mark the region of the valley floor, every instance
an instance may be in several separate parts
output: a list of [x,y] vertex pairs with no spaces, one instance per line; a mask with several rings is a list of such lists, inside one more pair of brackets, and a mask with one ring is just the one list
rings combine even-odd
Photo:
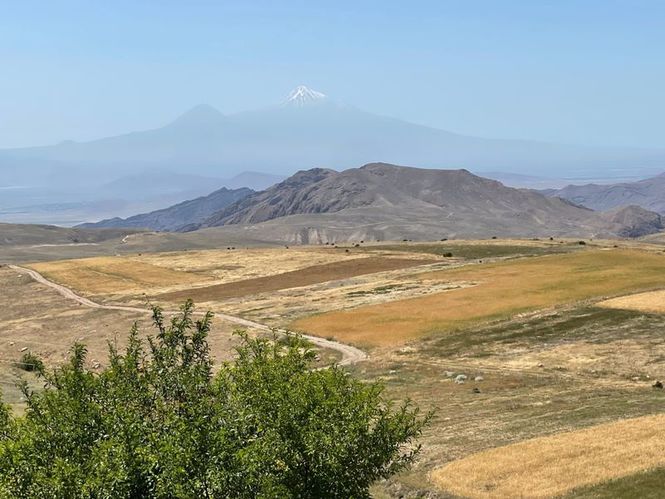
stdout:
[[[217,249],[97,255],[92,258],[20,263],[96,303],[142,308],[153,302],[172,310],[188,297],[195,297],[200,310],[210,309],[219,314],[210,337],[214,356],[219,362],[233,354],[235,325],[223,319],[222,313],[281,328],[287,327],[352,344],[368,352],[369,359],[358,358],[347,369],[362,379],[383,381],[387,396],[402,400],[410,397],[425,410],[434,408],[437,416],[422,438],[423,452],[415,468],[374,487],[375,497],[534,497],[538,496],[609,497],[635,483],[647,494],[665,467],[664,443],[658,431],[665,406],[665,391],[651,386],[665,375],[665,294],[665,248],[656,243],[560,240],[493,240],[266,248],[225,247]],[[14,383],[23,378],[39,388],[32,375],[20,369],[20,358],[27,350],[42,355],[48,364],[62,363],[73,341],[86,342],[91,365],[103,365],[108,339],[121,344],[134,320],[147,332],[150,321],[149,313],[87,308],[9,267],[0,267],[1,349],[0,381],[5,400],[20,410],[21,396]],[[341,359],[334,351],[321,351],[321,364]],[[620,443],[618,436],[633,434],[630,445]],[[554,460],[547,449],[565,449]],[[527,471],[532,479],[519,479]]]

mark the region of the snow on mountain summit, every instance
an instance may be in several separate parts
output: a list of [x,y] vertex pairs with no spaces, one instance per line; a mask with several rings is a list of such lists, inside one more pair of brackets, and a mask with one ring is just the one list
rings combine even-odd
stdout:
[[313,102],[322,100],[326,98],[326,95],[320,92],[311,89],[303,85],[300,85],[290,92],[286,99],[285,103],[288,105],[294,105],[298,107],[301,107]]

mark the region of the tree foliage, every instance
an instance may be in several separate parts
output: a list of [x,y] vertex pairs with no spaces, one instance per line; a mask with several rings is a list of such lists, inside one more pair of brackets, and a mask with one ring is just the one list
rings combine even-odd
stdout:
[[109,366],[97,375],[85,368],[86,347],[74,344],[69,363],[50,372],[40,371],[47,388],[35,393],[23,387],[28,406],[24,416],[15,418],[0,402],[0,496],[21,497],[329,497],[367,497],[370,484],[410,466],[420,449],[415,442],[429,418],[408,402],[398,406],[384,401],[380,385],[360,383],[338,367],[312,370],[313,353],[300,337],[290,336],[284,341],[251,338],[243,332],[235,360],[225,364],[214,374],[207,341],[212,315],[194,321],[192,302],[188,302],[179,315],[167,323],[158,307],[153,311],[156,335],[143,342],[134,326],[123,354],[109,344]]

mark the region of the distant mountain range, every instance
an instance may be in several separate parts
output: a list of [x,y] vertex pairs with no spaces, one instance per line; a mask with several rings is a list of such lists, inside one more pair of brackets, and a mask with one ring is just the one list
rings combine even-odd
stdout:
[[138,212],[148,212],[203,195],[207,195],[213,188],[226,187],[230,189],[247,188],[262,190],[284,179],[282,176],[252,172],[244,172],[227,179],[188,174],[180,174],[162,170],[147,170],[135,174],[124,176],[110,182],[83,186],[76,185],[64,186],[56,184],[48,186],[19,186],[0,188],[0,221],[19,223],[48,223],[58,225],[75,225],[88,220],[98,220],[110,217],[124,217],[131,216]]
[[[227,115],[208,105],[198,105],[163,127],[85,142],[67,141],[56,145],[0,150],[0,220],[69,223],[107,218],[111,212],[123,217],[139,211],[146,212],[209,193],[211,187],[264,189],[298,170],[319,167],[340,170],[375,161],[385,161],[427,168],[463,168],[476,172],[487,171],[501,179],[518,179],[518,184],[537,177],[557,177],[616,178],[628,175],[641,177],[665,170],[665,149],[652,149],[587,147],[518,140],[502,140],[471,137],[374,114],[340,103],[314,90],[302,86],[293,90],[283,103],[268,108]],[[546,181],[536,184],[545,187],[553,186]]]
[[466,136],[369,113],[337,102],[320,93],[305,87],[297,87],[281,105],[259,110],[225,115],[209,105],[198,105],[164,127],[81,143],[70,141],[51,146],[0,150],[0,168],[9,171],[12,185],[35,180],[34,172],[40,172],[41,178],[56,182],[67,177],[78,177],[84,180],[114,179],[120,175],[130,175],[148,168],[222,178],[247,170],[281,174],[315,166],[343,169],[378,160],[430,168],[464,168],[475,171],[495,171],[549,176],[590,171],[605,172],[620,169],[665,169],[665,150],[587,147],[518,140],[498,140]]
[[628,182],[604,185],[593,184],[579,185],[569,185],[560,189],[548,189],[541,192],[549,196],[557,196],[596,210],[607,210],[630,205],[635,205],[665,215],[665,173],[655,177],[633,182]]
[[78,225],[82,228],[142,228],[160,231],[175,231],[189,225],[197,223],[204,220],[223,209],[227,206],[252,194],[253,190],[246,188],[242,188],[231,190],[224,187],[208,195],[186,201],[167,208],[158,210],[148,213],[132,216],[124,219],[117,217],[96,223],[89,223]]
[[[441,170],[412,168],[380,163],[374,163],[340,172],[319,168],[302,171],[263,191],[248,194],[204,217],[177,218],[178,206],[168,209],[170,226],[182,232],[219,227],[244,226],[248,231],[261,232],[264,239],[302,243],[356,240],[437,239],[444,237],[530,237],[534,236],[635,237],[660,231],[663,224],[658,214],[633,206],[606,213],[599,213],[556,197],[548,197],[536,191],[506,187],[499,182],[474,175],[466,170]],[[201,198],[185,204],[190,207],[207,199]],[[123,222],[114,220],[112,226],[121,227]],[[109,227],[108,222],[89,227]],[[141,216],[152,221],[156,214]]]
[[210,177],[191,174],[174,173],[170,171],[156,170],[148,170],[142,172],[122,177],[100,186],[99,191],[107,197],[117,197],[123,193],[132,196],[157,197],[175,193],[195,192],[194,196],[210,193],[211,189],[225,187],[229,189],[248,188],[255,190],[263,190],[281,181],[287,177],[276,175],[266,174],[255,172],[244,172],[229,178]]

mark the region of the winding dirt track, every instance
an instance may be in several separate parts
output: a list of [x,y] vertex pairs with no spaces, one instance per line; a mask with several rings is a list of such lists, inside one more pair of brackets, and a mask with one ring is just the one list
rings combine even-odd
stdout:
[[[8,266],[20,273],[29,275],[34,280],[53,289],[66,298],[77,302],[85,306],[98,309],[126,311],[144,313],[151,312],[144,308],[116,305],[105,305],[94,302],[77,294],[72,290],[64,286],[49,280],[37,271],[27,268],[15,265]],[[314,336],[304,334],[301,336],[318,347],[331,349],[340,353],[343,356],[337,365],[350,365],[367,359],[368,355],[361,350],[349,345]],[[216,313],[215,316],[232,323],[264,331],[273,331],[269,326],[238,317],[220,313]],[[285,330],[277,330],[278,333],[285,334]]]

